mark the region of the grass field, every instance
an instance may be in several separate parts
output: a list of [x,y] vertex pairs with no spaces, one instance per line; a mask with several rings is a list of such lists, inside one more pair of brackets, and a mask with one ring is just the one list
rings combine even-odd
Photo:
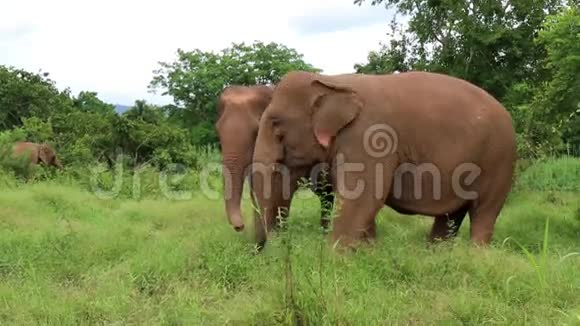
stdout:
[[[348,254],[333,253],[319,227],[319,203],[314,197],[296,199],[293,203],[287,231],[276,234],[261,254],[253,254],[250,233],[235,233],[227,223],[221,199],[209,199],[198,193],[188,200],[172,201],[159,197],[99,199],[80,182],[76,183],[69,179],[22,184],[7,177],[0,181],[0,325],[13,325],[340,325],[429,324],[580,325],[580,160],[568,159],[534,165],[519,176],[518,183],[498,221],[493,246],[484,250],[469,245],[469,220],[465,220],[457,240],[429,248],[424,240],[430,227],[430,219],[418,216],[402,216],[385,207],[378,218],[378,241],[374,246]],[[246,217],[251,212],[246,199]]]

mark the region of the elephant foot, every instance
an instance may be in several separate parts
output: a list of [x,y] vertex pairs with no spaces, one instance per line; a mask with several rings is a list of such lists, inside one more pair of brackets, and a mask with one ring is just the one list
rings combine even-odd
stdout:
[[266,242],[266,240],[262,240],[262,241],[256,243],[255,246],[255,254],[258,254],[262,252],[265,246]]
[[448,240],[454,237],[457,234],[454,231],[453,221],[448,220],[446,216],[436,217],[431,231],[427,238],[429,243],[436,243]]
[[352,233],[348,233],[343,235],[333,234],[332,239],[332,244],[335,249],[341,252],[355,251],[359,249],[371,247],[376,243],[376,226],[374,222],[361,232]]
[[428,237],[428,243],[435,243],[448,240],[456,237],[463,220],[467,212],[468,207],[466,204],[465,206],[450,214],[441,215],[434,218],[434,222],[430,233]]
[[368,237],[363,237],[361,238],[355,238],[357,239],[347,238],[333,239],[331,245],[334,251],[340,253],[354,253],[362,249],[369,248],[373,247],[376,241],[374,238]]
[[369,224],[364,232],[364,239],[368,241],[374,241],[372,240],[376,239],[376,221],[373,219]]

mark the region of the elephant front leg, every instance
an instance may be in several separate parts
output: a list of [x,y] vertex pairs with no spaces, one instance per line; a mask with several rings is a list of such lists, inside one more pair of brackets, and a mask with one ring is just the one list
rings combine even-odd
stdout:
[[298,180],[300,175],[292,173],[284,178],[280,178],[276,179],[272,186],[270,195],[266,197],[262,197],[261,207],[259,200],[252,196],[255,207],[255,220],[254,224],[255,232],[255,240],[259,251],[263,248],[267,240],[269,232],[276,230],[283,226],[288,217],[290,210],[291,201],[294,194],[297,189]]
[[267,240],[269,232],[280,228],[280,221],[284,221],[287,217],[289,213],[290,203],[285,201],[277,205],[270,206],[265,208],[261,215],[258,210],[255,210],[254,215],[255,243],[256,241],[257,249],[259,250],[263,249]]
[[376,237],[376,216],[384,204],[390,190],[392,179],[392,168],[388,165],[381,163],[364,166],[364,171],[347,173],[341,174],[337,172],[337,187],[336,191],[338,198],[336,208],[339,213],[334,223],[332,234],[332,238],[333,244],[342,247],[354,247],[358,243],[362,241],[368,242]]
[[376,237],[376,216],[383,205],[383,201],[375,199],[363,198],[356,200],[339,197],[338,202],[340,212],[333,225],[332,238],[333,244],[343,247],[354,247],[359,241],[370,241]]

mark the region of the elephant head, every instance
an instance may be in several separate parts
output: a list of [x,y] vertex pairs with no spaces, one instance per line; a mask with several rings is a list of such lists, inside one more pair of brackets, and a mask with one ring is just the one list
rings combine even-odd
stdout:
[[277,86],[270,103],[261,119],[253,158],[252,185],[256,199],[260,208],[261,223],[266,226],[256,237],[259,247],[265,243],[266,235],[276,215],[276,207],[285,206],[291,199],[294,181],[306,174],[318,164],[327,164],[330,144],[333,138],[337,136],[340,130],[355,118],[362,104],[356,94],[348,88],[339,86],[332,77],[304,72],[291,72],[286,75]]
[[230,223],[237,232],[245,229],[240,207],[244,181],[251,163],[261,115],[270,101],[273,89],[268,86],[258,86],[230,86],[223,90],[218,100],[218,120],[215,126],[218,134],[221,148],[223,168],[223,178],[225,193],[225,200],[226,212]]
[[64,169],[60,161],[56,155],[54,150],[53,149],[49,144],[44,143],[38,145],[38,164],[41,160],[44,164],[53,166],[61,170],[63,170]]

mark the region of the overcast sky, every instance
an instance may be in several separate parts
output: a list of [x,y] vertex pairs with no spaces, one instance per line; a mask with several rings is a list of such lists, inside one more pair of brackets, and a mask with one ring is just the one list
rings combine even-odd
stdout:
[[88,1],[68,0],[20,0],[16,1],[3,1],[0,11],[0,64],[13,66],[35,72],[48,72],[59,88],[70,87],[75,95],[82,90],[96,91],[101,99],[111,103],[131,105],[139,98],[158,104],[168,103],[170,99],[148,93],[147,88],[159,61],[174,61],[178,47],[188,51],[197,48],[206,51],[224,49],[233,42],[274,41],[293,48],[304,55],[305,60],[330,74],[352,72],[354,63],[365,63],[368,52],[379,48],[379,42],[386,42],[390,13],[381,6],[373,7],[368,3],[358,6],[351,0],[188,0],[145,1],[111,0]]

